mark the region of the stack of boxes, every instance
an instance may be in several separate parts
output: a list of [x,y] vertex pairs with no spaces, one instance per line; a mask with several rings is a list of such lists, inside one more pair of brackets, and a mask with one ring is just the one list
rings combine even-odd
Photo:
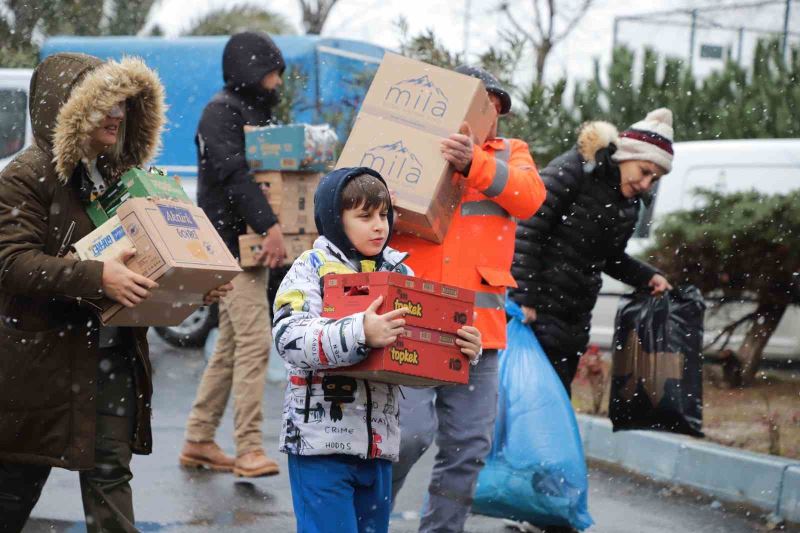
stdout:
[[395,222],[395,231],[414,234],[429,241],[441,243],[447,231],[453,213],[461,198],[461,180],[453,180],[453,168],[442,156],[440,150],[441,139],[459,131],[464,123],[468,124],[478,143],[485,141],[496,118],[496,111],[482,82],[478,79],[390,53],[386,53],[369,89],[348,139],[337,162],[337,168],[367,166],[379,172],[396,195],[394,205],[398,218]]
[[242,270],[204,212],[192,204],[177,180],[162,173],[133,168],[124,174],[119,181],[92,202],[87,208],[87,214],[98,228],[72,245],[77,259],[105,261],[114,260],[125,249],[134,248],[137,253],[125,264],[129,269],[158,283],[159,287],[153,290],[150,297],[135,307],[127,308],[106,298],[88,302],[96,307],[102,323],[113,326],[176,326],[202,305],[205,293],[233,279]]
[[329,369],[326,373],[337,373],[356,378],[413,386],[426,386],[467,383],[469,379],[469,362],[456,343],[457,333],[460,328],[473,323],[475,293],[470,290],[391,272],[328,274],[323,279],[323,316],[336,319],[346,317],[362,311],[379,296],[383,296],[383,302],[376,312],[382,314],[401,308],[406,308],[404,333],[392,344],[381,349],[373,349],[367,359],[353,366]]
[[[314,240],[318,237],[314,220],[314,194],[321,178],[333,162],[336,139],[332,129],[328,125],[314,126],[300,124],[256,128],[248,126],[245,130],[247,160],[256,181],[280,222],[287,251],[286,263],[290,264],[301,254],[312,247]],[[243,268],[257,266],[257,258],[260,253],[263,236],[250,232],[239,237],[240,263]]]

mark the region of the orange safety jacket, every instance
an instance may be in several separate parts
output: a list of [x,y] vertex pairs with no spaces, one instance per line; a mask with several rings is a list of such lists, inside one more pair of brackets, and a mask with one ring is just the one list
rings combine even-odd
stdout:
[[514,251],[516,220],[533,216],[545,200],[546,190],[525,142],[515,139],[494,138],[479,146],[475,145],[469,175],[465,177],[465,188],[442,245],[433,243],[412,235],[394,234],[390,244],[393,248],[410,254],[406,262],[419,277],[476,290],[476,312],[475,325],[482,333],[483,349],[504,349],[506,344],[506,323],[504,305],[506,287],[517,287],[510,271]]

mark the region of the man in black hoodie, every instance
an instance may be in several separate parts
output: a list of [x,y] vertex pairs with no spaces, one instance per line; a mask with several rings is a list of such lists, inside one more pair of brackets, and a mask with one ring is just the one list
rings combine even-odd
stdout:
[[[245,159],[244,126],[267,126],[272,120],[272,109],[278,100],[277,86],[281,86],[285,63],[281,52],[266,33],[242,32],[231,37],[223,52],[224,88],[213,97],[204,110],[197,130],[196,141],[198,152],[198,203],[205,211],[234,256],[239,257],[238,237],[246,232],[248,226],[264,236],[260,261],[263,266],[246,270],[233,281],[234,290],[219,304],[220,333],[214,352],[203,375],[187,425],[185,443],[179,461],[185,467],[203,467],[219,471],[232,471],[238,476],[252,477],[278,474],[278,465],[264,454],[262,443],[262,399],[271,338],[269,305],[267,301],[268,268],[275,268],[287,256],[278,220],[251,175]],[[215,443],[215,434],[231,392],[234,398],[234,436],[236,443],[236,459],[226,455]]]

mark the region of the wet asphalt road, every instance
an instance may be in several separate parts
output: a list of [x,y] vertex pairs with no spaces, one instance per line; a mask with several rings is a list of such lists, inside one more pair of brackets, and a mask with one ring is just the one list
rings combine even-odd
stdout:
[[[154,454],[145,457],[137,456],[133,462],[133,486],[137,525],[143,532],[198,533],[223,531],[280,533],[295,531],[285,457],[277,452],[282,384],[268,384],[265,396],[265,449],[282,464],[283,472],[280,476],[243,481],[230,475],[180,469],[177,460],[183,437],[184,425],[205,362],[201,350],[176,349],[165,344],[151,332],[151,346],[155,371],[154,426]],[[642,480],[607,467],[593,464],[590,474],[590,510],[597,524],[589,530],[594,533],[650,532],[741,533],[765,530],[763,514],[721,505],[713,500]],[[54,469],[24,533],[72,533],[85,531],[77,474]],[[422,459],[412,472],[398,500],[390,531],[409,533],[417,530],[419,509],[426,491],[427,477],[433,463],[432,449]],[[512,532],[499,520],[473,515],[467,522],[467,532]],[[227,412],[217,442],[229,453],[233,451],[231,413]]]

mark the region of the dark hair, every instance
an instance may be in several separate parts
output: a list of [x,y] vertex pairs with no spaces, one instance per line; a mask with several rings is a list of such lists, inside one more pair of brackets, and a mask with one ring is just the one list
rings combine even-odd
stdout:
[[387,209],[391,206],[391,200],[389,192],[387,188],[383,182],[374,176],[367,174],[362,174],[349,180],[343,189],[342,193],[341,204],[342,210],[355,209],[359,208],[367,211],[371,211],[378,208]]

